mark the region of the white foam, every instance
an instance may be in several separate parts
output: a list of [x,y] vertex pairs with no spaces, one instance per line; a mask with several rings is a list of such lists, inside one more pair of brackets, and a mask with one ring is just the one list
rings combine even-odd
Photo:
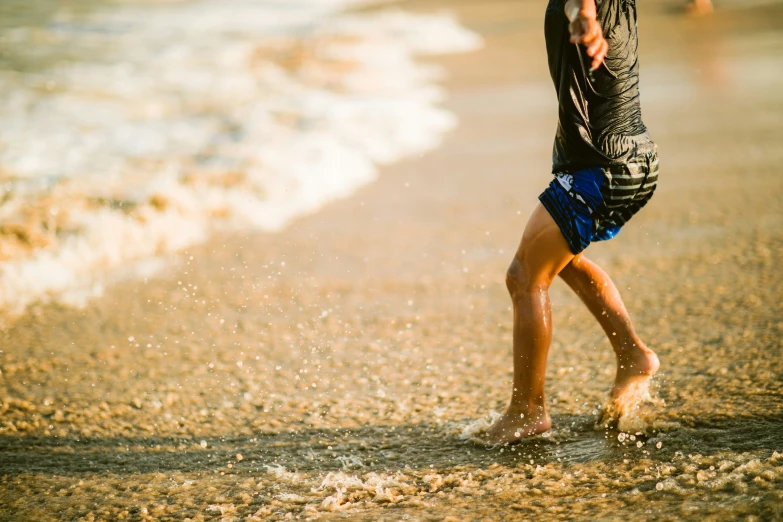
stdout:
[[265,466],[267,473],[273,476],[279,481],[294,485],[299,484],[304,479],[298,474],[287,470],[284,466],[277,464],[273,465],[267,465]]
[[480,437],[502,416],[499,412],[491,411],[484,417],[467,422],[456,423],[451,426],[453,432],[459,439],[466,440],[471,440],[483,442]]
[[[315,211],[326,202],[346,196],[377,176],[377,166],[431,149],[456,122],[453,115],[436,106],[445,95],[435,83],[443,72],[416,62],[414,56],[476,49],[481,41],[446,14],[422,15],[396,10],[359,14],[336,14],[337,10],[362,0],[302,0],[289,4],[230,1],[117,7],[81,21],[66,19],[48,29],[49,54],[62,44],[91,50],[75,61],[34,73],[0,72],[0,188],[4,203],[0,211],[0,224],[13,223],[44,233],[49,244],[9,256],[0,264],[0,309],[18,311],[34,300],[67,299],[74,302],[101,291],[102,283],[130,263],[173,252],[203,240],[218,226],[247,227],[278,231],[296,216]],[[29,45],[24,32],[15,32],[19,46]]]
[[319,487],[311,489],[313,492],[334,489],[335,493],[323,499],[321,507],[330,511],[342,510],[349,507],[350,503],[345,502],[344,493],[352,491],[364,491],[372,495],[374,501],[387,502],[397,502],[403,498],[396,489],[404,485],[408,486],[407,477],[399,472],[394,474],[369,472],[361,478],[341,472],[330,472],[324,477]]

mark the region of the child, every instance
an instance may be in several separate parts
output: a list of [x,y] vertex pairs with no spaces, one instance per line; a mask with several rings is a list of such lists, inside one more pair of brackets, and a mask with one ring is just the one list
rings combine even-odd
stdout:
[[600,0],[597,8],[595,0],[550,0],[545,14],[545,31],[549,68],[559,100],[559,121],[553,151],[553,181],[542,194],[529,220],[506,279],[514,310],[513,351],[514,378],[510,406],[487,432],[492,443],[508,443],[548,430],[551,425],[544,398],[546,360],[552,333],[548,287],[558,274],[576,293],[599,322],[611,342],[617,358],[617,372],[611,395],[611,409],[621,413],[643,390],[660,365],[657,356],[638,338],[615,284],[603,270],[581,253],[591,242],[613,238],[621,228],[651,198],[657,183],[658,164],[656,148],[641,119],[638,84],[636,0]]

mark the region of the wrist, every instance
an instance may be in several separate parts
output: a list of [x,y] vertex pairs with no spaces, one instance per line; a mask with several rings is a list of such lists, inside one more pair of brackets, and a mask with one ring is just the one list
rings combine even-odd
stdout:
[[589,10],[581,9],[577,7],[570,12],[566,12],[566,15],[569,21],[572,22],[579,18],[586,20],[596,20],[596,16],[595,13],[591,13]]
[[564,7],[565,14],[570,23],[579,18],[590,20],[596,20],[596,12],[595,3],[593,2],[574,0],[568,0]]

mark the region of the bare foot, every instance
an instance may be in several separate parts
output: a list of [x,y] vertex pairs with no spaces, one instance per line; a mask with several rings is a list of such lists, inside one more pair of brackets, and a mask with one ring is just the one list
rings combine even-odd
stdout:
[[632,389],[637,388],[642,384],[648,382],[657,371],[660,365],[657,355],[651,350],[645,347],[637,347],[630,353],[618,359],[618,364],[616,376],[612,391],[612,398],[618,400],[629,393]]
[[523,438],[545,432],[551,428],[551,419],[543,406],[532,413],[523,413],[517,408],[513,406],[509,406],[505,413],[491,426],[487,432],[487,440],[493,444],[510,444],[518,441]]
[[640,347],[618,359],[618,365],[616,377],[609,400],[604,408],[601,424],[631,424],[623,422],[623,418],[630,419],[633,413],[641,403],[651,401],[649,390],[649,384],[651,379],[657,371],[660,365],[657,355],[645,347]]

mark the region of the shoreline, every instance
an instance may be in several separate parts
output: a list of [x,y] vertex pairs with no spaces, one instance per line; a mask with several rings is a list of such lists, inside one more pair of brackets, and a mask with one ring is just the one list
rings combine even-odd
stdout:
[[[62,23],[73,32],[72,41],[58,44],[63,28],[55,24],[40,28],[40,40],[30,44],[50,67],[29,59],[31,71],[1,67],[0,109],[8,121],[0,141],[14,146],[0,149],[0,182],[5,179],[0,216],[0,322],[35,302],[57,301],[76,306],[101,294],[105,286],[138,270],[139,279],[149,275],[156,262],[225,230],[277,232],[298,216],[313,213],[330,201],[343,198],[376,178],[379,167],[436,147],[454,124],[453,115],[440,108],[439,70],[419,63],[425,56],[472,51],[481,46],[480,39],[445,16],[385,10],[360,14],[336,11],[346,0],[306,1],[291,12],[279,4],[155,4],[144,10],[137,5],[107,7],[91,16]],[[0,31],[0,41],[17,34],[21,50],[29,28],[23,27],[15,33]],[[163,47],[153,55],[146,44],[158,42]],[[279,16],[279,27],[270,30],[270,19]],[[182,19],[193,20],[189,30],[178,22]]]

